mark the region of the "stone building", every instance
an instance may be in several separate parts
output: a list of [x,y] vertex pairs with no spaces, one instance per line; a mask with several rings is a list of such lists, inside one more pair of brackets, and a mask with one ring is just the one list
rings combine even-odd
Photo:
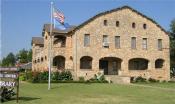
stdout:
[[[68,29],[64,30],[54,29],[50,37],[50,24],[45,24],[43,27],[42,37],[33,37],[32,41],[33,57],[32,71],[39,71],[48,70],[49,56],[48,52],[51,52],[52,70],[53,71],[70,70],[73,74],[74,78],[77,79],[80,77],[84,77],[85,79],[92,78],[96,74],[102,73],[108,78],[114,81],[117,77],[120,80],[126,80],[131,77],[135,77],[140,76],[147,78],[152,78],[162,80],[169,80],[170,76],[169,72],[170,68],[169,63],[170,63],[169,52],[169,37],[167,32],[159,25],[155,21],[150,18],[127,6],[123,6],[123,7],[115,9],[100,13],[86,21],[78,26],[72,26]],[[49,42],[53,42],[51,48],[49,48]]]

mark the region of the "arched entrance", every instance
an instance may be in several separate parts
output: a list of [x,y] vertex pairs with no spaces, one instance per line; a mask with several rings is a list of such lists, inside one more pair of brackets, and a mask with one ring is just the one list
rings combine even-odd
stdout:
[[65,69],[65,57],[63,56],[55,56],[53,59],[53,66],[57,68],[58,70],[62,70]]
[[104,75],[118,75],[118,71],[121,70],[121,64],[122,60],[120,58],[114,57],[103,57],[105,58],[101,58],[99,61],[99,69],[103,70],[104,71]]

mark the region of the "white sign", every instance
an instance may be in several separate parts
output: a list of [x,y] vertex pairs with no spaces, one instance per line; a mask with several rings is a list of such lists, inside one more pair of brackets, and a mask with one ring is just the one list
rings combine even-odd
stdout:
[[10,87],[14,87],[15,86],[15,82],[7,81],[0,81],[0,86],[2,87],[6,87],[6,86]]

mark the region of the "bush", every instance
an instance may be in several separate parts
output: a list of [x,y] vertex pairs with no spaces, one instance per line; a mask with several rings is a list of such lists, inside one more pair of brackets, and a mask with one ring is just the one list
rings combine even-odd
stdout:
[[62,81],[67,80],[73,80],[72,75],[70,71],[62,71],[60,74],[60,78],[62,78],[58,80],[64,80]]
[[149,78],[148,81],[151,82],[158,82],[160,81],[152,78]]
[[10,87],[9,89],[5,87],[1,87],[0,91],[1,89],[0,93],[1,91],[0,95],[1,93],[1,99],[0,97],[2,103],[3,102],[8,100],[11,99],[12,96],[16,95],[14,91],[14,88],[11,89]]
[[84,77],[79,77],[79,81],[82,82],[86,81],[85,80]]
[[135,78],[135,81],[133,82],[146,82],[147,81],[146,78],[141,77],[140,75],[139,77]]
[[86,81],[86,83],[109,83],[107,82],[109,81],[105,80],[105,76],[103,75],[98,75],[98,77],[95,73],[94,77]]
[[24,73],[20,73],[19,76],[19,80],[21,81],[25,81],[26,79],[26,74]]
[[40,72],[39,75],[39,80],[48,80],[49,72],[47,71],[43,71],[45,72]]

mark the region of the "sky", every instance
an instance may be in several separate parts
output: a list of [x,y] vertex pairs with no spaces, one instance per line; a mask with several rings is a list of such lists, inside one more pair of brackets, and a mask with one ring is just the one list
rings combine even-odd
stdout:
[[[1,34],[0,41],[0,59],[1,59],[6,56],[9,52],[12,52],[16,54],[19,50],[23,49],[31,49],[31,41],[32,37],[40,37],[42,32],[43,25],[46,23],[50,23],[50,4],[51,0],[1,0],[0,5],[0,24],[1,22],[0,29],[0,36]],[[65,18],[65,22],[66,22],[72,25],[79,25],[90,18],[91,17],[101,12],[102,12],[127,5],[131,7],[154,20],[159,24],[166,30],[168,31],[170,27],[169,28],[170,23],[174,18],[175,20],[175,0],[52,0],[54,3],[55,7],[64,13]]]

